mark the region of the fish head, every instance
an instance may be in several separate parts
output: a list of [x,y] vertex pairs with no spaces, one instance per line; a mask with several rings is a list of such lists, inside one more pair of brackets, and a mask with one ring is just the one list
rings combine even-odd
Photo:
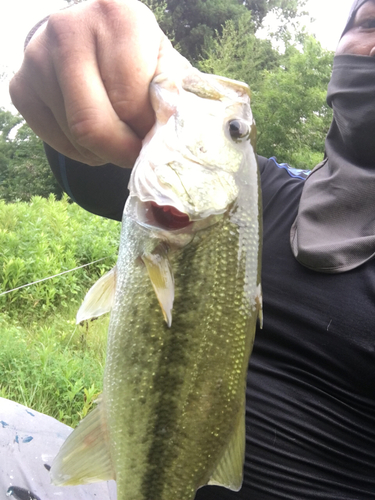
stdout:
[[155,77],[150,86],[150,96],[156,119],[154,127],[144,139],[142,150],[133,170],[129,185],[130,196],[124,211],[144,226],[177,231],[190,231],[211,224],[234,204],[238,196],[241,183],[245,177],[246,158],[250,152],[254,155],[255,125],[250,106],[250,92],[246,84],[222,77],[202,73],[193,69],[182,75],[161,74]]

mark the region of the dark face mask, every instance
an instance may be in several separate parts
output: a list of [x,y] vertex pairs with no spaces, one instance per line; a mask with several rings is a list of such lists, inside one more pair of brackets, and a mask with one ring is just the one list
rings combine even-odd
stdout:
[[296,259],[305,266],[318,271],[332,273],[344,272],[357,267],[375,256],[375,58],[363,56],[342,55],[335,57],[332,78],[329,85],[327,99],[334,111],[334,118],[326,140],[326,160],[316,167],[306,182],[302,194],[298,214],[291,230],[291,246]]
[[333,71],[327,94],[327,102],[334,110],[334,120],[330,131],[327,137],[327,147],[339,148],[338,154],[343,155],[363,165],[373,166],[375,161],[375,58],[366,56],[357,56],[345,55],[335,57]]

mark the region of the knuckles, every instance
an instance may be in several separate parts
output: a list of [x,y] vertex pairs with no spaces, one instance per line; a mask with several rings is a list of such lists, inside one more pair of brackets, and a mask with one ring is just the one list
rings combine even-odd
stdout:
[[62,51],[65,45],[69,46],[71,41],[77,38],[77,37],[84,29],[85,25],[84,16],[77,16],[77,13],[73,12],[74,8],[64,11],[58,12],[51,15],[47,23],[45,30],[45,37],[48,45],[51,51],[57,50]]
[[23,115],[25,115],[28,109],[28,99],[30,99],[31,89],[28,80],[24,78],[20,70],[10,81],[9,86],[9,92],[12,102],[19,112]]
[[112,25],[112,27],[118,27],[122,29],[127,26],[130,29],[134,29],[135,24],[136,25],[140,26],[151,21],[157,25],[155,17],[149,8],[141,2],[137,0],[95,0],[91,5],[98,15],[107,23]]
[[18,104],[19,98],[21,95],[19,80],[19,75],[17,74],[10,80],[9,87],[9,92],[11,99],[13,103],[16,107],[18,110]]
[[110,30],[114,33],[125,33],[127,29],[132,31],[137,26],[144,26],[147,21],[153,23],[157,26],[156,20],[149,8],[137,0],[95,0],[89,3],[76,4],[74,6],[52,14],[47,23],[46,30],[49,38],[55,41],[56,44],[64,43],[67,37],[74,37],[77,33],[81,33],[85,31],[101,33],[104,30]]
[[69,132],[73,142],[79,146],[79,147],[89,151],[106,150],[109,139],[107,131],[112,129],[112,124],[98,115],[97,110],[85,109],[80,109],[79,112],[72,116],[68,117]]

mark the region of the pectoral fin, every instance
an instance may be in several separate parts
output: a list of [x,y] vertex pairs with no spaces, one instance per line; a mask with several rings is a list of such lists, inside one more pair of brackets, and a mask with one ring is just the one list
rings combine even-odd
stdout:
[[116,265],[114,268],[102,276],[91,288],[86,295],[76,317],[76,323],[78,324],[83,321],[98,317],[110,311],[113,305],[116,286]]
[[142,259],[147,269],[149,277],[154,289],[163,313],[164,318],[168,326],[170,327],[172,323],[172,312],[174,297],[174,282],[173,273],[165,251],[161,248],[159,248],[152,253],[143,254]]
[[53,484],[58,485],[71,485],[84,484],[115,479],[115,475],[110,456],[108,441],[108,433],[105,420],[102,411],[100,402],[97,407],[84,418],[64,443],[54,461],[52,465],[50,473]]
[[234,491],[239,491],[242,485],[243,475],[243,467],[245,452],[245,412],[241,410],[241,414],[238,419],[238,423],[230,441],[220,461],[210,479],[208,483],[210,485],[214,485],[223,486]]

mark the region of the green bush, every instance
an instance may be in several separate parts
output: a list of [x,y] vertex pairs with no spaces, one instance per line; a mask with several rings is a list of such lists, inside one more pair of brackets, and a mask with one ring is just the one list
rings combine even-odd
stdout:
[[49,166],[41,139],[37,137],[19,114],[15,115],[0,107],[0,199],[7,201],[30,201],[32,197],[36,195],[48,197],[50,193],[55,194],[58,199],[62,197],[62,189],[58,184]]
[[108,321],[108,316],[80,326],[75,326],[75,314],[84,295],[96,280],[114,265],[117,255],[120,227],[119,223],[90,214],[74,204],[70,204],[67,197],[57,202],[52,195],[47,199],[35,196],[30,202],[6,203],[0,200],[0,293],[99,259],[106,258],[97,263],[16,291],[0,296],[0,335],[3,343],[0,352],[0,395],[52,416],[74,427],[88,412],[102,387],[102,382]]
[[0,293],[74,268],[99,259],[106,258],[100,262],[61,276],[0,296],[0,312],[6,312],[11,317],[41,317],[54,311],[57,307],[66,306],[77,303],[92,284],[105,272],[114,266],[117,254],[120,227],[119,223],[90,214],[74,204],[70,204],[66,196],[58,202],[52,194],[48,199],[34,196],[30,202],[21,202],[10,204],[0,201]]

